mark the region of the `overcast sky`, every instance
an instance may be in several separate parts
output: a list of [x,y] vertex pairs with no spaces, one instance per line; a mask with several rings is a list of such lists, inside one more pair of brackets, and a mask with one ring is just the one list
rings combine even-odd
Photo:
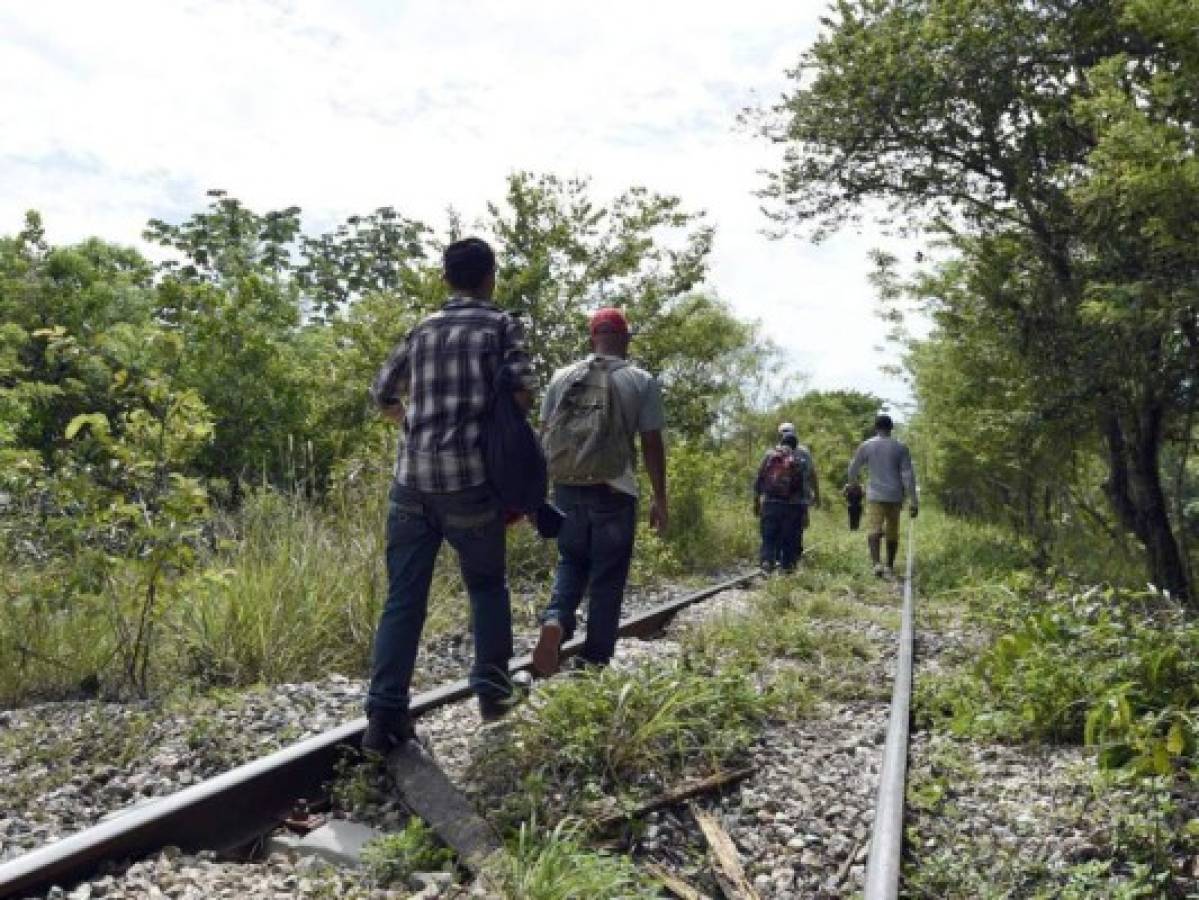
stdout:
[[884,326],[875,316],[866,251],[896,245],[873,231],[841,234],[821,245],[767,239],[754,191],[775,150],[735,125],[739,109],[775,99],[785,87],[785,74],[817,33],[825,0],[698,2],[608,0],[604,3],[464,0],[252,0],[60,2],[0,1],[0,233],[14,233],[26,208],[42,210],[52,240],[62,242],[93,234],[135,244],[148,217],[180,219],[205,205],[204,189],[222,187],[254,208],[300,205],[308,228],[324,228],[348,214],[391,204],[408,216],[439,225],[451,205],[471,219],[502,194],[505,175],[519,169],[592,177],[597,195],[606,198],[633,184],[680,195],[689,207],[705,209],[718,230],[709,285],[744,317],[758,319],[813,388],[862,388],[896,400],[908,395],[902,384],[879,373]]

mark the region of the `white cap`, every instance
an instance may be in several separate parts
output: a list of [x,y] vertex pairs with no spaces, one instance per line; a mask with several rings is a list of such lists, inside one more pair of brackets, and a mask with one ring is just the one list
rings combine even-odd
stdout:
[[796,434],[796,429],[793,423],[785,422],[778,426],[778,432],[780,436],[787,434]]

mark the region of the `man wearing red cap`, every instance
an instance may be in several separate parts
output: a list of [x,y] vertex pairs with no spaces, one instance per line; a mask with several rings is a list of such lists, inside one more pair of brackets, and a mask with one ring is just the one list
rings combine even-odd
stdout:
[[648,521],[660,534],[665,530],[668,516],[661,388],[656,378],[627,361],[631,333],[625,315],[615,307],[598,310],[590,319],[592,355],[555,373],[546,392],[542,408],[543,437],[556,504],[567,516],[558,538],[559,556],[551,602],[541,617],[542,627],[533,658],[535,670],[547,677],[558,670],[560,644],[574,635],[576,612],[584,594],[589,592],[587,636],[579,658],[586,664],[606,665],[613,656],[624,590],[633,552],[638,491],[635,439],[639,434],[641,451],[652,492]]

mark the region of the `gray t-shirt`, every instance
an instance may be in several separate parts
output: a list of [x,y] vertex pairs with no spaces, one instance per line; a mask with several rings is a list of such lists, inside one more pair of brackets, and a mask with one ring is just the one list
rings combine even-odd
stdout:
[[[656,377],[618,357],[593,355],[587,361],[598,359],[608,366],[617,400],[621,405],[624,421],[635,423],[635,432],[642,433],[661,431],[664,427],[664,410],[660,385]],[[546,422],[554,415],[561,401],[567,380],[576,365],[570,365],[555,372],[543,398],[541,410],[541,422]],[[635,497],[638,493],[635,452],[631,442],[625,474],[608,482],[613,488]]]
[[906,445],[892,438],[879,435],[867,440],[860,445],[849,467],[848,478],[850,484],[856,483],[861,469],[864,465],[868,467],[870,474],[866,498],[870,501],[899,503],[905,499],[905,491],[913,504],[917,503],[916,481],[909,450]]

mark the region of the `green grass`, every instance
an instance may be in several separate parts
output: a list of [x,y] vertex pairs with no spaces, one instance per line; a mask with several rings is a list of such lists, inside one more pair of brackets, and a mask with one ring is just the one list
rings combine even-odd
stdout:
[[473,771],[488,805],[501,809],[500,818],[508,824],[527,820],[556,821],[566,814],[581,813],[657,792],[687,773],[707,774],[736,757],[748,746],[766,719],[770,702],[743,672],[708,674],[669,664],[658,667],[645,666],[629,672],[606,669],[556,679],[539,688],[504,724],[505,733],[488,742],[490,749],[474,760]]
[[[181,687],[239,686],[315,679],[334,671],[353,677],[368,671],[373,634],[385,596],[384,538],[389,472],[381,466],[335,486],[319,504],[299,494],[264,489],[248,491],[239,511],[216,514],[195,554],[194,567],[172,579],[172,590],[159,598],[150,664],[150,693],[164,694]],[[73,559],[49,559],[35,564],[0,559],[0,704],[14,705],[35,700],[123,696],[122,658],[128,641],[120,627],[136,618],[137,584],[98,583]],[[633,588],[739,566],[753,550],[757,538],[745,504],[697,494],[688,515],[681,515],[665,540],[647,530],[643,505],[631,582]],[[540,540],[523,522],[508,531],[508,572],[514,595],[514,627],[531,629],[548,598],[556,554],[555,543]],[[468,628],[469,614],[454,555],[444,547],[434,575],[424,639]]]
[[552,830],[542,832],[530,824],[522,824],[510,846],[510,853],[495,873],[506,900],[640,900],[654,900],[662,895],[652,881],[641,875],[629,859],[588,849],[584,842],[585,828],[576,820],[565,820]]

